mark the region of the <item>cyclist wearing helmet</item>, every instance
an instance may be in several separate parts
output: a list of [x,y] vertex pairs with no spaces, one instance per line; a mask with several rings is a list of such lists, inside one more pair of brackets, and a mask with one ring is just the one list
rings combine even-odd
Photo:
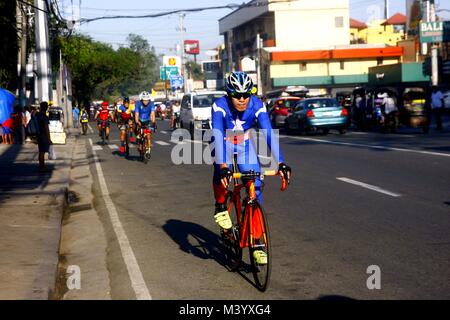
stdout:
[[113,120],[113,119],[108,109],[109,104],[105,101],[103,101],[101,107],[102,108],[98,110],[95,115],[94,120],[97,120],[99,136],[101,137],[101,126],[102,122],[106,122],[106,139],[109,140],[110,126],[110,121]]
[[[135,106],[135,122],[138,126],[142,126],[149,127],[153,132],[156,126],[155,123],[156,120],[155,115],[155,106],[151,99],[151,95],[147,91],[143,91],[139,96],[140,101],[137,102]],[[147,148],[151,148],[152,146],[151,136],[150,133],[147,137]],[[151,121],[151,126],[149,125]]]
[[[226,87],[227,95],[215,101],[212,110],[212,128],[214,132],[215,146],[214,150],[215,156],[213,183],[214,194],[216,203],[215,208],[214,218],[219,227],[226,230],[232,228],[232,222],[228,213],[225,201],[228,185],[232,176],[231,165],[233,156],[227,153],[233,150],[237,155],[237,165],[240,172],[250,171],[261,172],[256,150],[251,142],[249,129],[255,128],[255,119],[263,130],[268,146],[278,164],[278,170],[281,178],[290,181],[291,169],[284,162],[282,154],[277,141],[272,141],[272,128],[266,109],[261,100],[252,94],[253,83],[250,77],[244,72],[233,72],[226,78]],[[261,181],[256,179],[255,184],[257,197],[261,202]],[[231,140],[226,136],[227,130],[231,130],[234,134]],[[222,145],[217,141],[223,141]],[[249,159],[253,159],[252,164]]]
[[134,138],[132,136],[133,132],[134,110],[131,105],[129,97],[123,97],[123,104],[119,106],[118,111],[118,117],[117,121],[119,122],[119,128],[121,132],[120,138],[121,142],[120,152],[123,153],[125,152],[125,143],[126,133],[127,123],[129,128],[130,136],[130,142],[134,142]]

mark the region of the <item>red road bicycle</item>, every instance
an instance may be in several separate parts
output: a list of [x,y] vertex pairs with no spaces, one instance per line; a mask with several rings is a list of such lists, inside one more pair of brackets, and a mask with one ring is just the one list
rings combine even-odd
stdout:
[[[251,269],[255,282],[256,288],[261,291],[265,291],[268,287],[270,279],[271,267],[271,246],[268,222],[263,209],[256,196],[255,179],[259,177],[263,183],[265,176],[274,176],[279,174],[275,170],[259,173],[251,171],[249,172],[239,173],[235,164],[233,164],[233,190],[229,190],[226,200],[228,212],[233,223],[232,229],[226,230],[221,230],[221,236],[226,248],[226,253],[227,258],[231,263],[233,270],[237,270],[242,263],[243,249],[248,248]],[[267,262],[261,264],[257,262],[254,256],[255,250],[263,250],[267,256]],[[288,182],[282,179],[282,184],[281,191],[286,190]],[[246,192],[245,199],[241,202],[241,190],[245,188]]]

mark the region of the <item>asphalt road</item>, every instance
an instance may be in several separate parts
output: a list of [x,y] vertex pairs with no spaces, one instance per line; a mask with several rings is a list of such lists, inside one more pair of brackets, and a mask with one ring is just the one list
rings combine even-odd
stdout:
[[[136,148],[131,150],[131,159],[125,159],[118,154],[119,141],[117,128],[113,127],[109,146],[98,146],[98,135],[90,133],[85,139],[91,139],[111,198],[147,289],[153,299],[311,299],[341,297],[357,299],[450,299],[450,132],[423,135],[419,131],[386,135],[375,133],[353,132],[343,135],[281,136],[280,141],[286,161],[293,169],[293,181],[286,193],[279,192],[279,179],[267,179],[264,191],[264,204],[271,229],[273,267],[270,288],[264,293],[257,291],[252,284],[251,274],[230,272],[225,265],[218,229],[213,220],[212,166],[208,165],[174,165],[170,157],[174,147],[167,122],[160,122],[154,138],[153,156],[147,165],[138,161]],[[108,263],[113,299],[136,299],[129,271],[129,256],[120,248],[99,183],[97,166],[92,162],[91,169],[96,179],[94,186],[97,207],[108,236]],[[381,289],[369,290],[367,286],[368,266],[379,266],[381,274]],[[200,143],[188,143],[187,146],[206,147]],[[92,157],[92,147],[87,156]]]

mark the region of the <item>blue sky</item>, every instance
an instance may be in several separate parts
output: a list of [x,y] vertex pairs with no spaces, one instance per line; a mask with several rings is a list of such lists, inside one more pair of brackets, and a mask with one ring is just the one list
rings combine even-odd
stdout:
[[[176,29],[179,24],[178,14],[159,18],[135,19],[102,20],[82,25],[79,30],[97,40],[110,43],[115,47],[126,44],[126,38],[129,33],[139,34],[146,38],[158,53],[175,54],[176,45],[180,42],[180,34]],[[72,19],[72,13],[76,17],[89,18],[110,15],[136,15],[149,14],[176,9],[194,8],[226,5],[234,2],[230,0],[173,0],[167,1],[136,0],[57,0],[66,19]],[[222,43],[223,39],[219,34],[218,20],[232,11],[228,9],[221,9],[187,14],[184,21],[186,30],[185,39],[200,40],[200,47],[202,52],[213,48]],[[353,18],[366,22],[371,17],[382,16],[384,11],[384,0],[350,0],[350,13]],[[390,0],[390,14],[397,12],[405,13],[405,0]],[[440,0],[440,7],[445,8],[450,8],[449,0]],[[207,58],[204,54],[200,54],[199,60]],[[233,3],[242,3],[244,0],[237,0]],[[450,19],[448,12],[446,16]]]

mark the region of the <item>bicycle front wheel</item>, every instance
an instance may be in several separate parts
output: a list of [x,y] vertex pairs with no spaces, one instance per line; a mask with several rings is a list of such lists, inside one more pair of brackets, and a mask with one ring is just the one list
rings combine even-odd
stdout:
[[227,261],[229,263],[230,269],[234,271],[238,269],[241,263],[242,259],[242,250],[240,246],[239,223],[237,215],[237,211],[238,209],[234,200],[230,192],[227,197],[226,202],[229,214],[233,224],[233,227],[229,230],[221,230],[221,235],[225,248],[225,253]]
[[271,272],[271,247],[268,223],[262,208],[258,202],[253,205],[246,207],[246,216],[249,220],[248,227],[248,245],[252,271],[257,289],[263,292],[268,288]]

